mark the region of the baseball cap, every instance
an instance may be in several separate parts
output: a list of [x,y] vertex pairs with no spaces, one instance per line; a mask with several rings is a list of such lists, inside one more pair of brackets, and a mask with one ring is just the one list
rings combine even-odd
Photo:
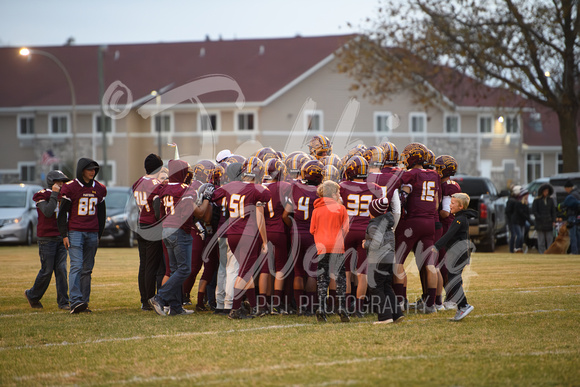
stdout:
[[233,155],[229,149],[224,149],[217,154],[216,158],[216,162],[220,163],[222,161],[228,158]]

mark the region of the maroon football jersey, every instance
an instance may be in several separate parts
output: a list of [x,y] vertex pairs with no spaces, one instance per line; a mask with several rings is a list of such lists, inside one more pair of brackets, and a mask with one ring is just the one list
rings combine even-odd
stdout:
[[233,181],[217,189],[212,196],[212,201],[216,203],[222,203],[222,199],[226,198],[226,206],[229,213],[229,223],[227,233],[230,234],[242,235],[242,234],[255,236],[259,233],[255,214],[257,202],[266,204],[271,200],[271,195],[270,191],[261,185],[239,181]]
[[[47,218],[42,211],[37,207],[38,218],[37,231],[37,237],[56,237],[61,236],[57,226],[58,204],[55,210],[53,216]],[[48,202],[53,191],[49,189],[44,189],[34,194],[33,199],[35,203],[39,203],[44,201]]]
[[371,182],[376,184],[380,186],[383,191],[383,195],[386,195],[390,203],[395,190],[400,188],[401,182],[401,178],[404,172],[402,169],[391,167],[384,167],[380,173],[373,173],[369,174],[367,178],[367,182]]
[[349,231],[365,231],[368,225],[370,218],[369,206],[373,199],[374,200],[383,197],[383,192],[380,186],[372,182],[344,181],[340,183],[340,195],[349,215],[350,227]]
[[94,179],[90,186],[84,186],[78,179],[74,179],[63,185],[60,192],[63,200],[67,200],[71,202],[71,207],[68,220],[68,230],[87,232],[99,232],[99,225],[97,213],[97,205],[105,199],[107,192],[106,187]]
[[160,182],[156,179],[145,177],[141,177],[132,187],[135,200],[139,210],[139,223],[144,224],[151,225],[156,223],[155,213],[153,207],[153,200],[158,196],[154,192],[156,187]]
[[[459,184],[455,181],[450,179],[443,183],[442,184],[442,195],[443,199],[447,198],[449,199],[453,194],[462,192]],[[440,219],[441,223],[449,225],[453,222],[454,215],[450,213],[448,217]]]
[[412,169],[404,172],[401,182],[402,186],[411,186],[411,192],[408,196],[406,202],[407,218],[420,217],[428,217],[434,219],[438,218],[438,210],[441,197],[441,192],[440,179],[437,173],[433,170],[419,169]]
[[301,233],[310,234],[310,224],[312,213],[314,209],[314,202],[318,197],[316,192],[317,186],[304,184],[301,180],[294,180],[291,184],[291,193],[288,202],[292,205],[293,211],[293,218],[296,222],[298,232]]
[[264,208],[264,211],[268,232],[275,232],[284,233],[285,231],[284,224],[282,220],[282,215],[284,211],[285,205],[289,198],[291,187],[290,183],[282,181],[280,182],[262,184],[271,192],[271,199]]
[[161,202],[161,207],[164,207],[165,215],[163,222],[163,228],[180,228],[189,234],[193,225],[193,204],[197,196],[196,190],[183,183],[169,182],[171,183],[160,185],[157,191]]

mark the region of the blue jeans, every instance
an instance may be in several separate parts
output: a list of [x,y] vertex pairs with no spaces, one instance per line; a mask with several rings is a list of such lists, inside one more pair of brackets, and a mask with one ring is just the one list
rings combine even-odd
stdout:
[[182,287],[183,283],[191,273],[192,243],[193,237],[182,229],[168,228],[163,228],[163,238],[167,250],[171,272],[171,276],[167,281],[159,290],[157,294],[164,302],[168,303],[172,310],[179,312],[182,308]]
[[28,297],[33,301],[39,301],[44,295],[50,284],[53,272],[55,276],[57,295],[57,302],[59,307],[69,306],[67,274],[67,252],[62,240],[43,240],[39,239],[38,242],[41,267],[32,288],[28,290]]
[[569,229],[570,242],[570,246],[571,254],[575,254],[575,255],[579,254],[580,248],[579,244],[580,242],[580,225],[577,224],[575,225]]
[[72,308],[80,303],[89,303],[91,287],[91,276],[94,265],[96,252],[98,245],[98,232],[92,232],[70,231],[69,236],[70,248],[69,246],[70,268],[69,280],[70,286],[70,302]]
[[525,226],[520,226],[516,224],[510,224],[509,227],[510,233],[509,248],[512,253],[517,249],[522,249],[524,236],[524,232]]

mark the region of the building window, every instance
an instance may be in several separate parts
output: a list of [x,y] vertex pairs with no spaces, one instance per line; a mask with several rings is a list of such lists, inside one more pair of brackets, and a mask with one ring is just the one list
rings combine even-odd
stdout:
[[391,112],[374,112],[374,118],[375,116],[374,123],[375,127],[374,128],[375,132],[386,133],[390,132],[395,129],[393,124],[394,122],[394,118]]
[[157,114],[154,118],[154,129],[155,133],[162,132],[170,132],[171,130],[171,115],[167,114]]
[[201,131],[216,131],[217,129],[217,114],[201,114],[200,116],[199,123],[199,127]]
[[492,133],[492,117],[490,116],[480,116],[479,119],[479,133],[490,134]]
[[68,115],[49,115],[49,134],[65,134],[69,133],[69,124],[68,126],[69,119]]
[[304,115],[305,122],[304,126],[307,131],[323,131],[323,111],[306,111]]
[[[95,114],[94,117],[94,126],[96,133],[102,133],[103,131],[101,127],[102,123],[101,116],[100,114]],[[113,121],[111,117],[105,115],[104,120],[104,126],[107,133],[112,133],[113,131]]]
[[459,115],[446,115],[445,118],[445,133],[450,134],[458,134],[460,130],[459,129],[459,124],[460,120]]
[[426,114],[424,113],[410,113],[410,131],[413,133],[425,133],[426,131]]
[[98,176],[98,180],[102,182],[106,181],[108,185],[114,185],[116,181],[116,163],[112,160],[108,160],[106,166],[102,160],[98,160],[99,165],[100,167]]
[[240,130],[254,130],[255,128],[255,114],[253,113],[241,113],[237,114],[237,129]]
[[542,177],[542,154],[538,153],[531,153],[527,155],[526,159],[527,181],[528,183],[534,180]]
[[558,153],[557,156],[557,169],[556,173],[563,173],[563,157],[562,153]]
[[18,136],[30,136],[34,135],[35,129],[34,131],[34,126],[35,120],[34,116],[19,116],[18,119]]
[[533,112],[535,113],[530,113],[530,118],[529,125],[534,131],[538,132],[542,132],[543,130],[543,126],[541,116],[541,114],[537,112]]
[[518,117],[516,116],[509,116],[505,118],[505,130],[507,134],[515,134],[519,133],[519,126]]
[[36,163],[19,163],[19,167],[20,181],[23,182],[34,182],[36,179]]

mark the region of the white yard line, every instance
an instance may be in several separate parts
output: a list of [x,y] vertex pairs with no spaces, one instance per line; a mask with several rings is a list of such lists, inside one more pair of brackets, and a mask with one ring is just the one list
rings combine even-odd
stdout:
[[[293,328],[320,325],[314,322],[309,323],[280,325],[275,325],[242,329],[234,329],[215,331],[189,332],[181,333],[145,336],[119,337],[106,338],[106,339],[89,340],[78,342],[68,342],[52,343],[11,347],[0,347],[0,351],[8,351],[43,348],[60,347],[82,345],[89,345],[105,343],[123,342],[156,339],[166,339],[188,337],[216,335],[221,335],[231,333],[240,333],[279,329],[289,329]],[[469,315],[469,319],[505,316],[526,315],[530,314],[563,312],[575,312],[576,310],[554,309],[550,310],[541,310],[518,312]],[[423,323],[438,320],[448,320],[452,317],[453,313],[449,313],[446,317],[433,316],[429,318],[421,319],[407,320],[403,323],[406,325],[419,322]],[[361,321],[352,323],[349,325],[370,324],[375,321]]]

